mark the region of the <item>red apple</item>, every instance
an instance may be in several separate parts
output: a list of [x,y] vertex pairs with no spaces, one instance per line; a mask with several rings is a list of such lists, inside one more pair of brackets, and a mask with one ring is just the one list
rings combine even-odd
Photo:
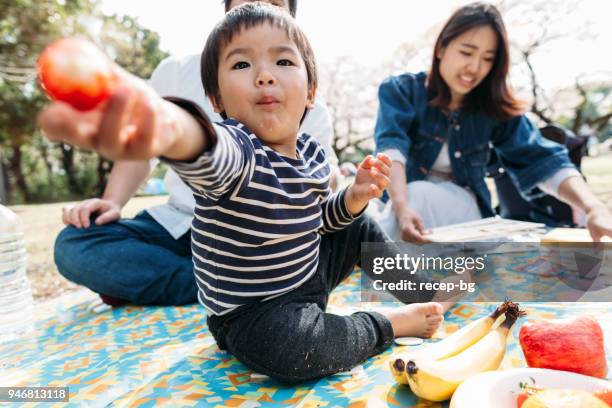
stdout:
[[38,61],[39,76],[43,88],[52,99],[63,101],[82,111],[90,110],[109,97],[117,86],[117,78],[112,68],[112,62],[95,46],[86,40],[75,38],[65,38],[54,42],[45,49]]
[[608,406],[612,407],[612,389],[609,389],[605,390],[595,391],[594,395],[608,404]]
[[570,319],[528,321],[522,326],[519,336],[519,341],[529,367],[546,368],[574,372],[605,379],[608,370],[604,347],[603,332],[598,322],[590,316],[582,316]]

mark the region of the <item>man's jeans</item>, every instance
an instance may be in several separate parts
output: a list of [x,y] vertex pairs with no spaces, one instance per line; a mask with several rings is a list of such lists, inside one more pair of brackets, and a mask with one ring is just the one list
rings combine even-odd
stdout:
[[[87,287],[97,293],[125,300],[132,304],[143,305],[180,305],[197,303],[197,287],[194,275],[191,248],[191,231],[176,240],[144,210],[132,219],[123,219],[114,223],[98,226],[92,222],[91,227],[78,229],[70,225],[60,232],[55,244],[55,262],[60,273],[70,281]],[[336,246],[328,258],[321,259],[319,267],[330,260],[340,256],[344,263],[326,267],[329,271],[339,267],[344,273],[333,276],[337,281],[329,287],[329,291],[351,272],[353,266],[359,262],[361,242],[387,242],[388,237],[371,217],[364,215],[342,234],[330,234],[351,238],[346,241],[335,239]],[[433,293],[423,293],[421,297],[402,291],[390,293],[404,303],[430,301]],[[402,278],[394,276],[394,272],[387,272],[388,277],[396,280]],[[349,246],[353,257],[345,258]],[[413,279],[426,279],[416,275]],[[389,252],[396,253],[390,245]],[[328,236],[324,241],[330,241]]]
[[109,224],[98,226],[93,223],[89,228],[78,229],[72,226],[66,227],[59,235],[55,244],[55,261],[60,273],[70,281],[85,286],[98,293],[127,301],[132,304],[145,305],[183,305],[197,302],[197,292],[192,263],[190,231],[176,240],[144,210],[132,219],[125,219]]

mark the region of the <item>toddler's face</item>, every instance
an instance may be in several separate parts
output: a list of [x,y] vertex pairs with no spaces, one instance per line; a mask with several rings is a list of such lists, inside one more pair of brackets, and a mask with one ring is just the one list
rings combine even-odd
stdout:
[[267,23],[243,30],[234,36],[232,40],[221,52],[218,71],[219,94],[215,107],[218,112],[225,111],[228,117],[234,118],[245,124],[261,139],[272,148],[295,141],[301,118],[306,108],[312,108],[314,89],[309,89],[307,73],[304,62],[296,45],[289,38],[284,30]]

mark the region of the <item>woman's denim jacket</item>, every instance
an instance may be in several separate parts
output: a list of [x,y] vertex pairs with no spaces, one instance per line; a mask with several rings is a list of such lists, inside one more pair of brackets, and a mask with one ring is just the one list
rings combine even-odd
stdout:
[[441,149],[443,142],[447,141],[454,180],[458,185],[468,188],[475,194],[481,212],[484,217],[493,215],[490,193],[485,183],[486,167],[493,148],[523,197],[527,200],[543,195],[536,185],[551,177],[559,170],[566,167],[573,167],[565,147],[543,138],[537,128],[523,115],[501,122],[482,114],[456,111],[448,115],[438,108],[427,106],[426,73],[407,74],[387,78],[379,87],[379,108],[375,132],[376,151],[398,150],[406,158],[406,174],[408,182],[426,179]]

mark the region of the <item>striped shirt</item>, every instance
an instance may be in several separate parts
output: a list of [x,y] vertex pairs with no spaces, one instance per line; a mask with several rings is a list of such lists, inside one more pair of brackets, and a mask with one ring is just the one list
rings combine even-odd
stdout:
[[321,234],[342,229],[354,221],[344,202],[345,190],[333,194],[329,187],[330,169],[321,146],[310,135],[302,134],[297,139],[297,158],[286,157],[268,147],[242,124],[233,120],[227,120],[222,123],[213,125],[217,138],[214,147],[192,162],[166,161],[191,188],[196,202],[195,215],[192,226],[192,249],[199,300],[212,314],[223,315],[238,307],[252,302],[263,301],[279,296],[298,287],[310,279],[317,271]]

